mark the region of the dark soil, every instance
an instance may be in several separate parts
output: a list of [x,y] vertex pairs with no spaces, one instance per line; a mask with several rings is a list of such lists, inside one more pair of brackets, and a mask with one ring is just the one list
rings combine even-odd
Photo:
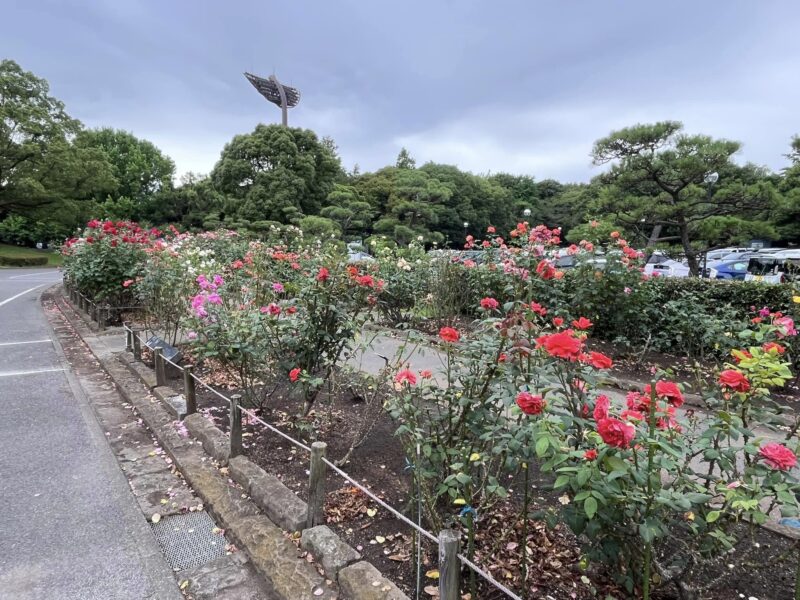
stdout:
[[[298,417],[301,402],[284,387],[277,387],[266,409],[257,413],[267,422],[307,444],[316,440],[326,441],[328,459],[340,460],[356,440],[366,436],[342,468],[352,477],[413,520],[416,512],[411,493],[413,482],[400,442],[394,435],[396,426],[381,408],[383,400],[378,393],[366,400],[354,391],[357,383],[342,381],[337,393],[321,394],[309,418]],[[327,473],[326,519],[332,528],[410,596],[414,596],[416,573],[415,539],[412,530],[335,473]],[[684,579],[704,590],[699,599],[723,600],[753,597],[762,600],[792,598],[798,554],[792,551],[795,542],[763,528],[755,528],[752,539],[714,561],[694,568]],[[566,528],[548,529],[541,520],[529,521],[528,544],[534,565],[529,571],[529,598],[575,599],[620,598],[625,596],[600,573],[583,573],[578,566],[581,554],[575,539]],[[475,560],[511,589],[520,589],[520,522],[514,522],[519,509],[512,505],[502,505],[479,517]],[[306,453],[257,423],[244,422],[244,449],[249,458],[280,479],[305,500],[307,496],[308,460]],[[198,409],[223,429],[228,429],[228,408],[217,395],[197,386]],[[535,497],[532,512],[558,507],[558,495],[549,490],[549,478],[532,471]],[[438,582],[426,574],[436,568],[436,546],[423,539],[421,563],[422,586],[432,592]],[[228,395],[237,392],[220,370],[201,366],[196,373]],[[476,599],[495,600],[506,596],[478,579]],[[659,590],[655,597],[661,600],[678,599],[673,588]],[[172,386],[180,390],[183,382],[175,370],[167,369]],[[442,511],[452,510],[454,518],[459,508],[442,506]],[[421,598],[432,597],[423,591]],[[465,587],[470,579],[464,574]]]

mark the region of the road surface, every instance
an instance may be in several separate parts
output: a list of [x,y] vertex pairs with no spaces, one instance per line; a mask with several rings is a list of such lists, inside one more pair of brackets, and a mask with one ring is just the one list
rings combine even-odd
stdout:
[[39,299],[41,292],[61,278],[55,269],[0,269],[0,600],[131,600],[181,597],[174,578],[80,388],[53,337]]

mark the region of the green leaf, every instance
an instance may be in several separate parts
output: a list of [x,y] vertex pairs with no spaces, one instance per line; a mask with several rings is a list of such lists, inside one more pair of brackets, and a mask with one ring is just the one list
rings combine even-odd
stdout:
[[545,454],[549,446],[549,438],[545,437],[541,437],[536,443],[535,448],[535,452],[538,457],[543,457]]
[[713,523],[718,520],[721,515],[721,511],[711,511],[706,517],[706,522],[709,523]]
[[597,502],[594,498],[590,496],[585,500],[584,505],[584,511],[588,519],[592,519],[595,515],[597,511],[598,506]]

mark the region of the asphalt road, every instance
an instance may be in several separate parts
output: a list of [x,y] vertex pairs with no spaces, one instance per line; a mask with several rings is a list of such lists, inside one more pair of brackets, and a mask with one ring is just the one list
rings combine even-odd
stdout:
[[60,279],[59,271],[51,269],[0,269],[0,600],[68,600],[156,599],[180,597],[174,578],[159,549],[76,379],[70,372],[59,346],[54,341],[39,299],[41,292]]

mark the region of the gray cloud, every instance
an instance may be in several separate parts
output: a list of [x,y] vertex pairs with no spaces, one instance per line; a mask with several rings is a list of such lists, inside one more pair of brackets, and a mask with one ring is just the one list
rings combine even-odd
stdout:
[[738,1],[648,3],[629,0],[550,2],[409,1],[401,3],[354,1],[236,2],[115,2],[111,0],[60,2],[31,1],[5,5],[2,54],[51,81],[53,93],[65,101],[70,112],[90,126],[111,125],[152,140],[175,159],[180,171],[210,171],[223,145],[235,134],[252,130],[257,122],[279,120],[279,111],[260,98],[240,74],[245,70],[268,75],[274,72],[303,91],[301,105],[290,113],[290,122],[335,138],[346,166],[372,170],[392,161],[403,145],[420,161],[435,160],[478,172],[510,171],[565,180],[586,180],[596,173],[588,157],[592,142],[617,127],[666,118],[684,121],[688,130],[743,141],[741,158],[779,170],[791,135],[800,131],[795,107],[800,105],[800,83],[796,76],[800,50],[794,42],[800,4],[787,0],[767,5]]

